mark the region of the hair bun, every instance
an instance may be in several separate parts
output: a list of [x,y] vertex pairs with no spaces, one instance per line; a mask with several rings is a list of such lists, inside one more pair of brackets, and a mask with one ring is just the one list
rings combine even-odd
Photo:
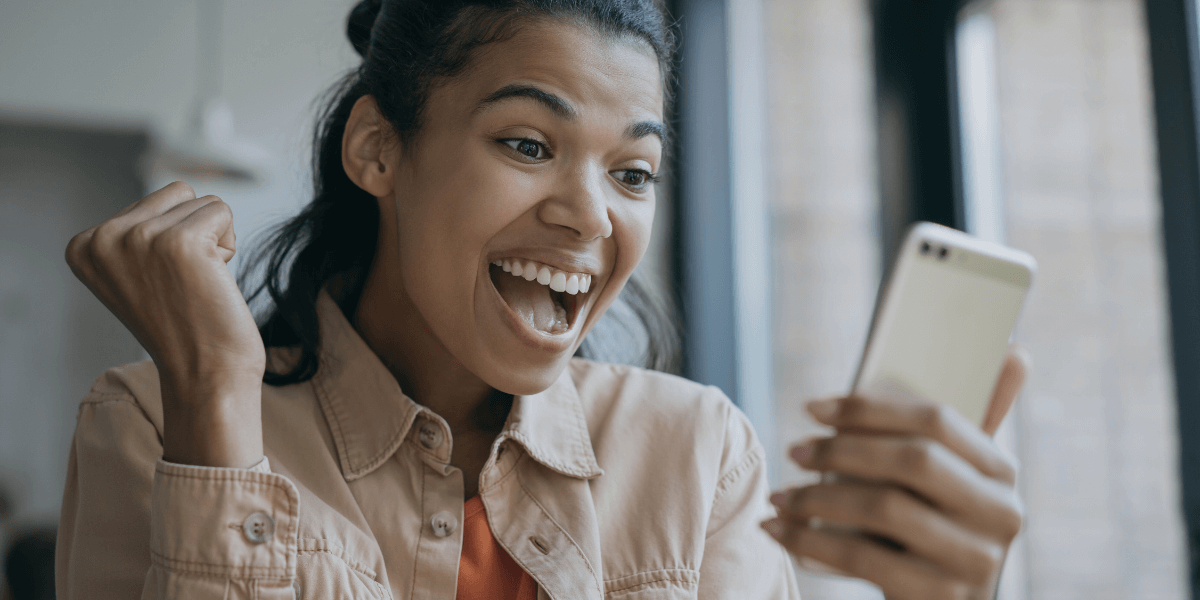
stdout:
[[372,30],[376,19],[382,7],[383,0],[361,0],[351,11],[347,20],[347,35],[356,52],[365,59],[369,50]]

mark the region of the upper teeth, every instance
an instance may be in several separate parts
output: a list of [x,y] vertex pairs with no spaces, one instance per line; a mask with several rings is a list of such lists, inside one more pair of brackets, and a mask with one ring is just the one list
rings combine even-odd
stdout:
[[523,277],[527,280],[531,281],[536,279],[538,283],[549,286],[553,291],[574,295],[578,293],[587,293],[590,288],[592,275],[580,273],[569,273],[551,268],[545,265],[530,261],[518,259],[497,259],[493,264],[514,275]]

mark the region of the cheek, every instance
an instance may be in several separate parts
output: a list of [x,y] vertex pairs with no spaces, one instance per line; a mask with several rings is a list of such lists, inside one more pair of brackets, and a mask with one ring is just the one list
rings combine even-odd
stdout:
[[456,157],[439,161],[426,160],[413,167],[414,176],[398,187],[396,206],[399,257],[405,289],[428,322],[445,324],[434,329],[469,327],[473,321],[469,314],[473,307],[474,292],[487,245],[503,227],[530,208],[523,205],[531,195],[519,172],[499,165],[484,152],[469,152],[453,149],[435,154]]
[[602,295],[597,300],[583,331],[585,335],[603,315],[619,296],[621,291],[643,257],[648,247],[655,213],[655,202],[653,196],[644,200],[633,202],[625,201],[612,209],[613,229],[612,241],[615,252],[614,261]]
[[648,249],[655,213],[655,197],[652,195],[644,200],[626,203],[618,210],[614,210],[614,236],[617,248],[617,262],[614,266],[614,275],[628,269],[627,275],[636,267]]

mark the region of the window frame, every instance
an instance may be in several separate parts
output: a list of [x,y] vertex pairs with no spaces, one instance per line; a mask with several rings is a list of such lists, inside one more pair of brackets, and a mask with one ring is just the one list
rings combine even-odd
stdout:
[[1200,124],[1197,86],[1200,82],[1200,54],[1197,32],[1197,9],[1195,0],[1146,0],[1144,4],[1150,54],[1162,214],[1162,230],[1166,268],[1179,438],[1179,469],[1183,510],[1187,531],[1191,596],[1195,599],[1200,588],[1200,368],[1200,258]]

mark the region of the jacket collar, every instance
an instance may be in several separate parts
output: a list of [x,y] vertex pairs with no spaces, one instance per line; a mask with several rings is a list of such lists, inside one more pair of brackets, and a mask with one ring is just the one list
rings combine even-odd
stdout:
[[[405,395],[392,375],[347,320],[339,307],[326,292],[322,290],[317,301],[321,346],[319,367],[312,383],[336,444],[343,475],[348,482],[368,475],[390,458],[402,444],[420,414],[431,412]],[[567,368],[552,385],[538,394],[515,397],[512,410],[498,440],[511,439],[521,444],[532,458],[548,468],[567,476],[588,479],[602,474],[595,457],[578,391]]]

